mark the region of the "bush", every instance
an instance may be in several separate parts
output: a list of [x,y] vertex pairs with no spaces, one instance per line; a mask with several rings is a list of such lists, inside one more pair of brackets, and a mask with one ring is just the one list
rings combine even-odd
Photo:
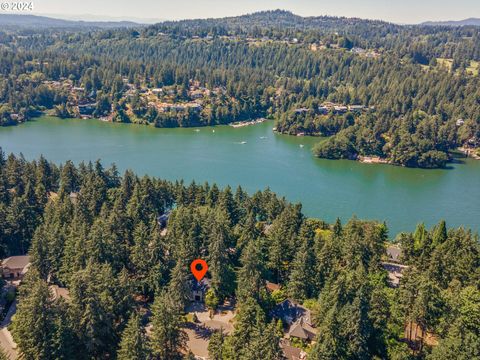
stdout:
[[220,300],[215,293],[216,292],[212,289],[209,289],[206,294],[205,297],[205,303],[208,308],[212,310],[215,310],[218,306],[220,302]]

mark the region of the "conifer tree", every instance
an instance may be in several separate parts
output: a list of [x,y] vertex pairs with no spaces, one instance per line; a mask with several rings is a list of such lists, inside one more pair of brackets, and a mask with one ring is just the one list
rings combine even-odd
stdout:
[[141,324],[141,319],[138,313],[134,312],[131,316],[124,331],[123,331],[117,354],[117,360],[145,360],[149,359],[147,339],[144,328]]
[[182,322],[181,309],[175,299],[171,297],[168,293],[164,292],[155,296],[155,300],[152,309],[152,334],[150,340],[150,347],[154,356],[160,360],[181,359],[181,352],[185,347],[187,336],[185,332],[181,329]]
[[23,357],[28,360],[33,359],[38,359],[53,358],[55,351],[54,345],[55,329],[55,311],[54,306],[48,286],[39,276],[37,272],[31,271],[25,279],[25,282],[21,289],[17,311],[12,326],[12,334],[16,343],[17,343]]
[[209,358],[213,360],[223,360],[223,350],[225,339],[225,335],[223,331],[223,329],[218,330],[214,331],[210,338],[209,342],[208,347]]

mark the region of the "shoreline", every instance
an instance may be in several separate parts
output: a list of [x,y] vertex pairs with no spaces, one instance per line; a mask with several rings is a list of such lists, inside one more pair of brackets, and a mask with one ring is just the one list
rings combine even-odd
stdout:
[[356,160],[360,162],[360,163],[369,164],[392,164],[391,161],[385,158],[382,158],[378,156],[358,156]]
[[248,126],[259,124],[264,122],[268,120],[265,118],[260,118],[258,119],[247,121],[234,122],[229,124],[228,125],[234,128],[238,128]]
[[456,149],[467,157],[474,158],[472,159],[480,160],[480,149],[460,147]]

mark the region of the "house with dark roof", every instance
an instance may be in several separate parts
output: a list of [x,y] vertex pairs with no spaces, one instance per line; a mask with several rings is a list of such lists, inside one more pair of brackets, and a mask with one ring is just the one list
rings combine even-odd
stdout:
[[289,326],[302,317],[307,319],[309,323],[311,320],[311,312],[307,309],[299,304],[295,303],[293,300],[287,299],[275,306],[271,312],[271,316],[278,319],[282,320],[284,324]]
[[205,302],[205,296],[208,290],[210,289],[211,285],[211,280],[206,278],[204,278],[200,281],[192,280],[190,283],[191,291],[189,295],[189,297],[190,301],[195,302]]
[[22,279],[25,274],[28,270],[30,266],[30,258],[27,254],[23,256],[14,256],[4,259],[1,264],[2,270],[2,274],[3,278],[13,280]]
[[284,325],[288,330],[286,334],[286,338],[297,338],[307,342],[313,341],[317,332],[313,324],[311,316],[311,311],[289,299],[287,299],[274,308],[271,313],[272,317],[282,320]]
[[167,227],[168,222],[170,215],[170,211],[167,212],[161,215],[157,216],[157,222],[161,230]]

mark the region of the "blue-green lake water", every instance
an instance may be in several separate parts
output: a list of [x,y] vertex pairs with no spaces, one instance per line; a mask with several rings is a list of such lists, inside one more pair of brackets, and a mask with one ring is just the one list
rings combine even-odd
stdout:
[[332,221],[339,216],[344,222],[354,215],[364,219],[375,219],[387,222],[392,237],[400,231],[412,231],[417,223],[425,222],[429,227],[444,218],[449,226],[466,226],[478,232],[480,228],[480,160],[466,159],[451,165],[450,169],[427,170],[406,168],[377,164],[363,164],[352,161],[334,161],[313,158],[311,148],[319,139],[281,135],[272,133],[273,122],[238,128],[223,126],[212,128],[157,129],[150,126],[105,123],[98,120],[61,119],[45,117],[15,127],[0,128],[0,145],[6,153],[23,153],[27,159],[36,159],[42,154],[48,159],[58,163],[71,159],[76,162],[101,159],[105,166],[115,162],[120,170],[132,169],[139,174],[146,174],[171,180],[178,179],[215,182],[221,185],[241,186],[251,193],[267,187],[294,202],[301,202],[307,215]]

